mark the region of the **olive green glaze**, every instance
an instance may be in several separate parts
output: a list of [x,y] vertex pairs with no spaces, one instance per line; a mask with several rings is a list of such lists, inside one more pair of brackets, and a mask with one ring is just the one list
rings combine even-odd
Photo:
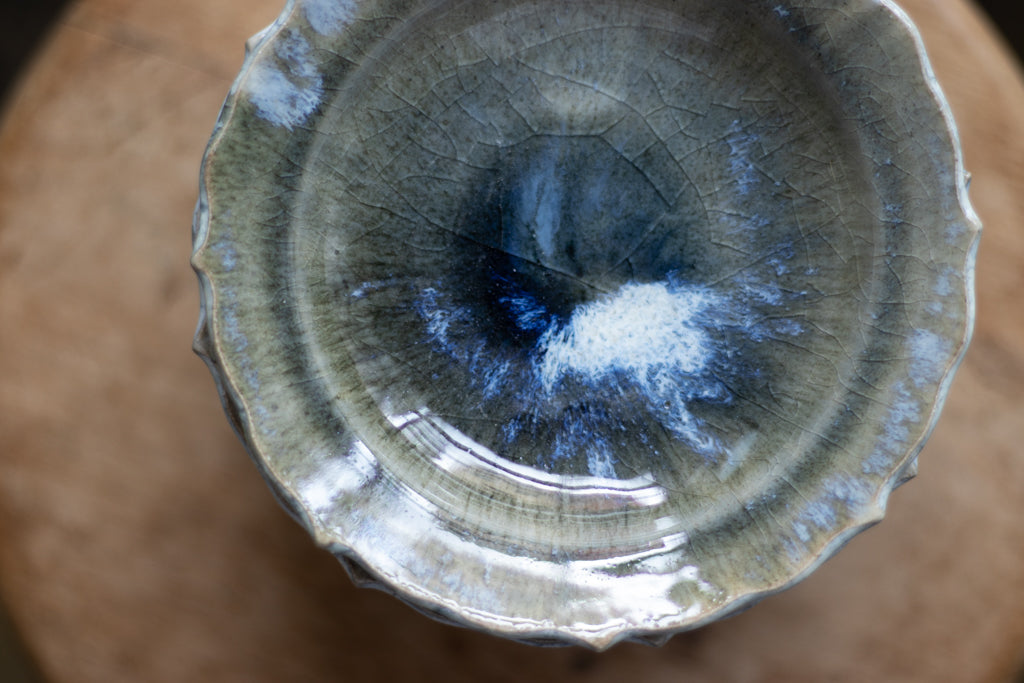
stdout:
[[889,491],[912,474],[971,330],[974,252],[980,227],[969,206],[955,130],[913,27],[892,3],[865,0],[798,5],[740,1],[472,2],[306,0],[290,3],[278,21],[254,40],[207,151],[195,230],[195,263],[204,296],[196,347],[212,368],[230,417],[262,471],[290,511],[363,582],[374,583],[441,618],[522,640],[606,647],[624,638],[657,641],[728,614],[798,581],[860,530],[882,518]]

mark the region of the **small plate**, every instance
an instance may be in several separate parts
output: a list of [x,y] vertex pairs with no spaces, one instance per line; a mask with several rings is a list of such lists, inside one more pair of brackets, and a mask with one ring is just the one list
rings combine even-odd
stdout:
[[912,24],[892,2],[868,0],[803,4],[734,0],[556,1],[300,0],[254,40],[207,150],[193,236],[203,307],[195,344],[216,378],[228,414],[273,489],[296,518],[363,583],[373,583],[439,618],[521,640],[605,648],[624,638],[657,642],[741,609],[803,578],[859,531],[881,519],[891,489],[910,477],[968,340],[973,312],[972,279],[979,224],[970,207],[955,128]]

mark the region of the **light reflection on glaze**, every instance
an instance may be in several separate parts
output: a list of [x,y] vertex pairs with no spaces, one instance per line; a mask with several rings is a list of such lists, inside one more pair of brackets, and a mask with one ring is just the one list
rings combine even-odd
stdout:
[[378,463],[362,441],[355,440],[348,453],[341,457],[335,457],[328,454],[316,453],[312,461],[321,463],[316,470],[302,481],[298,491],[300,497],[308,508],[317,512],[329,509],[339,497],[363,487],[378,474]]
[[[616,480],[611,487],[606,477],[578,476],[570,482],[561,476],[508,461],[471,439],[440,417],[423,408],[417,411],[387,416],[389,422],[413,443],[425,446],[424,451],[429,452],[433,466],[472,484],[476,490],[500,490],[507,485],[509,475],[513,476],[522,487],[517,494],[521,500],[547,498],[550,505],[557,505],[567,514],[588,514],[593,512],[651,509],[661,506],[667,501],[667,491],[648,475]],[[686,543],[686,534],[669,533],[678,526],[677,518],[662,518],[658,520],[660,528],[679,542],[668,543],[667,536],[659,546],[665,549]]]

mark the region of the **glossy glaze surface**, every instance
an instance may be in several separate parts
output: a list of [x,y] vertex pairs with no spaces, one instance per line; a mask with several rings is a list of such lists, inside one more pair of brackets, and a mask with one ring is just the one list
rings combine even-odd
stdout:
[[204,315],[196,347],[211,360],[228,408],[265,475],[316,538],[381,585],[439,616],[520,639],[577,642],[600,648],[626,637],[653,639],[707,622],[794,582],[881,514],[892,486],[909,476],[968,335],[976,222],[965,198],[965,183],[951,122],[909,24],[890,4],[865,2],[812,7],[695,3],[296,3],[256,41],[211,143],[197,225],[195,262],[204,286]]

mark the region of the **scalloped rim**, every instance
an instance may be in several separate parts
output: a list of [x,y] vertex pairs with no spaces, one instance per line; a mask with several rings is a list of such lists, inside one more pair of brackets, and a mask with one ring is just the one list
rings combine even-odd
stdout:
[[609,628],[602,632],[569,629],[553,631],[539,623],[525,628],[522,623],[497,616],[460,611],[457,606],[413,585],[392,582],[378,575],[356,551],[322,531],[314,520],[314,514],[304,509],[297,495],[273,477],[263,456],[253,448],[253,422],[246,413],[239,389],[221,372],[222,360],[213,332],[210,312],[215,308],[215,286],[199,264],[198,256],[207,244],[211,219],[206,169],[231,116],[239,90],[262,48],[273,41],[287,24],[303,0],[289,0],[275,21],[247,41],[244,62],[226,97],[203,156],[199,186],[199,196],[193,219],[193,251],[191,263],[200,284],[200,310],[192,348],[205,363],[212,374],[228,420],[281,505],[311,534],[317,544],[334,554],[357,586],[380,589],[398,597],[422,613],[446,623],[489,631],[517,641],[537,645],[577,645],[602,651],[623,640],[661,645],[678,632],[694,629],[743,611],[765,598],[792,587],[806,578],[854,537],[884,518],[889,496],[894,489],[916,475],[917,456],[935,428],[956,371],[964,357],[973,332],[976,311],[974,285],[976,257],[982,227],[968,196],[969,175],[965,171],[959,135],[951,109],[934,73],[920,33],[906,12],[891,0],[868,0],[887,10],[898,21],[913,44],[924,81],[945,122],[955,165],[954,174],[961,217],[966,221],[970,239],[963,270],[966,297],[964,334],[943,373],[935,400],[919,438],[912,445],[874,498],[863,506],[861,519],[836,532],[815,557],[809,557],[800,572],[762,590],[740,595],[694,619],[668,629]]

